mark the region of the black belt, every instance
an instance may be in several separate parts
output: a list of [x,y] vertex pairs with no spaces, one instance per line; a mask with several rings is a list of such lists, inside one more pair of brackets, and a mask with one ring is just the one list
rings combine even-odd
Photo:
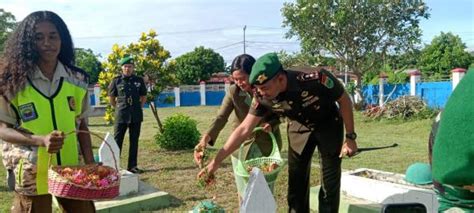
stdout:
[[121,103],[125,103],[131,106],[132,104],[133,106],[133,100],[132,96],[128,96],[126,97],[121,97],[117,98],[118,102]]

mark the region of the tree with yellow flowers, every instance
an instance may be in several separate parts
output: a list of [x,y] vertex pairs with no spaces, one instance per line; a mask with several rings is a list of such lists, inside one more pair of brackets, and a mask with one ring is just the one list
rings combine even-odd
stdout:
[[[171,56],[169,51],[168,51],[162,46],[157,38],[158,34],[153,30],[151,30],[147,33],[142,33],[138,41],[130,43],[128,46],[120,46],[117,44],[113,45],[112,50],[103,64],[105,70],[99,74],[99,82],[98,82],[101,88],[101,98],[108,103],[107,92],[108,86],[114,77],[120,74],[121,70],[119,63],[120,59],[127,55],[134,57],[135,73],[139,76],[145,77],[145,79],[147,86],[150,90],[147,97],[147,101],[158,124],[161,133],[163,129],[162,124],[157,112],[157,107],[155,104],[155,99],[166,87],[176,85],[178,81],[174,75],[175,65],[175,61],[167,61]],[[113,117],[114,112],[110,105],[107,105],[106,114],[104,118],[107,122],[112,123],[114,116]]]

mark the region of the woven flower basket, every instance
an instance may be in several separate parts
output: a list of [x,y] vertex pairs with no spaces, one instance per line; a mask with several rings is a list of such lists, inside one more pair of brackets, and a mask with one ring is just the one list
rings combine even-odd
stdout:
[[[106,187],[87,186],[88,187],[74,183],[62,176],[56,171],[57,171],[66,167],[55,166],[49,169],[48,178],[48,192],[54,196],[79,200],[106,200],[115,198],[119,195],[120,177],[116,170],[112,168],[107,166],[103,166],[110,170],[110,171],[115,172],[118,178]],[[97,166],[95,165],[89,165],[85,166],[76,166],[74,167],[70,166],[67,168],[83,168]]]
[[[77,169],[95,170],[100,167],[96,165],[68,166],[52,166],[50,161],[50,167],[48,173],[48,192],[56,197],[60,197],[79,200],[109,200],[114,198],[119,195],[120,180],[120,175],[117,168],[116,160],[114,156],[115,165],[115,169],[111,167],[101,165],[102,169],[106,169],[109,174],[109,177],[116,177],[106,184],[106,186],[99,187],[94,185],[87,186],[74,183],[70,180],[58,173],[58,171],[61,171],[66,168]],[[89,133],[99,138],[106,143],[106,144],[110,149],[113,152],[110,146],[106,141],[106,140],[94,133],[79,130],[72,133],[81,132],[79,133]],[[69,133],[65,135],[72,134]],[[51,162],[51,155],[50,160]]]

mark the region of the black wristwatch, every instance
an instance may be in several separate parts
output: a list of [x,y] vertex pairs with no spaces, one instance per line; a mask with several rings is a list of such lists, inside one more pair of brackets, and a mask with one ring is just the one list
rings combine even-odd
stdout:
[[354,140],[357,138],[357,134],[354,132],[350,133],[346,133],[345,136],[347,139]]

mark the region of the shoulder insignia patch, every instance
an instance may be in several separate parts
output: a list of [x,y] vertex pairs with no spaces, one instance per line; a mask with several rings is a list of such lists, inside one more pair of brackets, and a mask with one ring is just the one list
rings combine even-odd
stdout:
[[315,80],[319,79],[319,72],[317,71],[312,71],[314,72],[306,73],[302,73],[297,76],[297,79],[300,81],[306,81]]
[[76,104],[75,100],[73,96],[68,96],[67,99],[70,111],[75,111],[76,109]]
[[323,74],[321,78],[321,83],[326,87],[330,89],[334,87],[334,83],[332,79],[328,76]]

